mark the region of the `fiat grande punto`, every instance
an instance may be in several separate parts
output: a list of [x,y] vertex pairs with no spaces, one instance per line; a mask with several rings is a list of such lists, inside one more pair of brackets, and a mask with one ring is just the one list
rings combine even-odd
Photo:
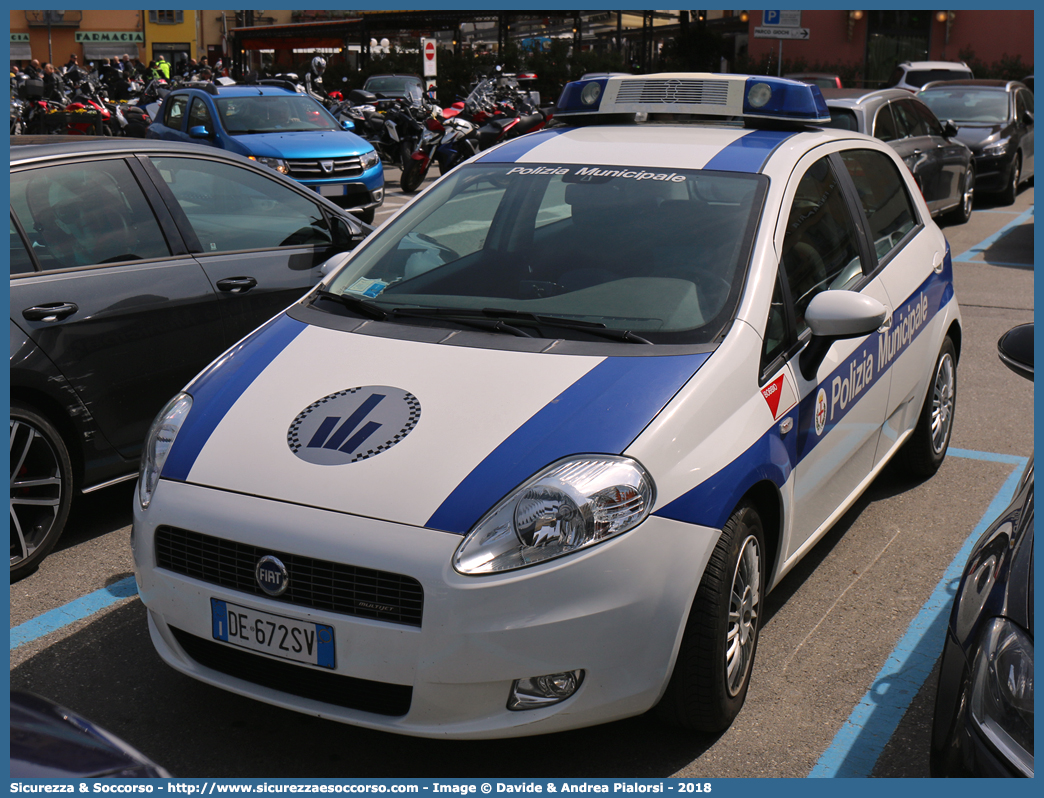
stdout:
[[139,481],[132,538],[137,578],[154,646],[168,665],[197,679],[272,704],[360,726],[418,736],[472,738],[530,735],[601,723],[656,709],[668,721],[694,730],[722,731],[741,710],[752,674],[766,595],[844,513],[891,459],[924,476],[940,467],[950,441],[962,334],[949,248],[902,161],[886,143],[852,132],[822,129],[830,117],[818,87],[783,79],[712,74],[603,76],[567,85],[555,116],[568,122],[479,154],[414,199],[303,299],[234,346],[169,402],[153,424]]

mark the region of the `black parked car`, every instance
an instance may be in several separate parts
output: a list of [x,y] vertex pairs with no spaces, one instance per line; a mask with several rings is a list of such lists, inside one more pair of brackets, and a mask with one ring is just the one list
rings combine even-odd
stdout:
[[12,778],[169,778],[170,774],[124,741],[76,713],[35,694],[11,690],[10,695],[10,774]]
[[977,190],[996,193],[1004,204],[1012,204],[1015,200],[1019,185],[1034,176],[1034,94],[1020,81],[986,80],[958,80],[926,84],[917,97],[925,102],[940,119],[953,120],[958,127],[957,137],[971,148],[975,161]]
[[[932,733],[930,769],[933,776],[1033,776],[1034,697],[1033,614],[1034,468],[1031,460],[1009,507],[995,520],[975,545],[961,577],[949,623],[941,664]],[[1014,328],[1003,336],[998,344],[1002,361],[1022,376],[1033,378],[1033,323]]]
[[977,179],[971,150],[956,138],[959,129],[951,122],[941,122],[926,104],[917,99],[908,91],[896,88],[871,91],[860,89],[826,89],[822,91],[831,115],[830,127],[855,131],[874,136],[890,144],[911,170],[933,217],[951,212],[955,222],[965,223],[971,215]]
[[67,519],[73,495],[135,478],[141,446],[154,415],[178,389],[229,346],[305,293],[321,279],[321,264],[331,255],[353,248],[370,229],[330,202],[267,167],[213,148],[141,140],[24,138],[11,139],[10,289],[11,561],[12,579],[32,571],[53,547]]

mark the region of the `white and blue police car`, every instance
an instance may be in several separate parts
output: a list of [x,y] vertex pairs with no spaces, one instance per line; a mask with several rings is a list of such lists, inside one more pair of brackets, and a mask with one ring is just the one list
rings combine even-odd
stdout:
[[714,74],[602,76],[566,86],[556,115],[568,123],[490,149],[446,175],[390,220],[311,293],[224,354],[168,404],[152,426],[142,467],[132,532],[136,574],[154,644],[164,661],[193,678],[276,705],[360,726],[419,736],[473,738],[538,734],[605,722],[657,709],[668,721],[696,730],[722,730],[738,715],[750,680],[766,594],[852,505],[890,459],[928,476],[944,459],[952,428],[961,327],[947,242],[894,149],[868,136],[816,127],[830,118],[818,88],[787,80]]

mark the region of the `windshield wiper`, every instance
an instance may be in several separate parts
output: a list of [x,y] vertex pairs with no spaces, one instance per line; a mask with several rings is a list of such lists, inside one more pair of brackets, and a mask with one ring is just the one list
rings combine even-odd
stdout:
[[[602,322],[593,322],[550,315],[543,315],[530,312],[506,309],[486,308],[479,310],[463,308],[422,308],[412,309],[398,308],[390,312],[393,316],[405,314],[421,317],[455,317],[459,321],[467,320],[477,322],[481,319],[488,319],[503,324],[505,320],[513,320],[529,322],[538,325],[555,326],[585,332],[611,340],[652,345],[652,342],[630,331],[608,328]],[[506,325],[503,329],[517,332],[528,337],[532,336],[510,325]]]
[[476,316],[474,311],[456,309],[452,308],[396,308],[390,311],[389,316],[395,318],[414,318],[431,319],[440,317],[480,329],[496,332],[504,332],[520,337],[533,338],[531,334],[502,320],[490,319],[481,316]]
[[386,320],[389,315],[388,311],[369,301],[349,295],[336,293],[325,290],[319,290],[316,294],[316,299],[325,299],[337,301],[348,309],[376,320]]
[[530,312],[504,309],[486,308],[480,312],[485,315],[533,321],[537,323],[585,332],[608,339],[626,342],[653,345],[652,342],[628,330],[621,330],[614,328],[608,328],[604,323],[594,322],[551,315],[536,314]]

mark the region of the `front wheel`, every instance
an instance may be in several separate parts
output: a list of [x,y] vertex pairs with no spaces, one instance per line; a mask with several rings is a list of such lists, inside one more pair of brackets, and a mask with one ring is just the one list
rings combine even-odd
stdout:
[[726,523],[709,561],[689,613],[677,658],[668,686],[655,710],[667,722],[695,731],[713,733],[727,729],[742,708],[750,680],[758,640],[764,592],[766,567],[763,524],[757,511],[750,503],[743,503],[735,510]]
[[968,222],[971,217],[974,203],[974,170],[970,165],[966,172],[959,205],[952,212],[951,217],[953,222],[957,224],[963,224]]
[[48,420],[26,405],[12,401],[10,415],[10,472],[11,580],[17,580],[33,571],[52,549],[62,532],[68,516],[73,492],[72,466],[67,449],[58,432]]
[[425,179],[430,163],[422,169],[420,166],[421,161],[411,160],[407,167],[403,172],[400,181],[401,190],[407,193],[412,193],[417,191]]
[[1021,177],[1021,157],[1017,152],[1013,161],[1010,178],[1007,187],[1000,193],[1000,200],[1002,204],[1007,205],[1015,204],[1016,199]]
[[955,408],[957,386],[956,369],[956,351],[951,339],[947,336],[944,340],[935,368],[933,380],[929,387],[914,433],[904,446],[904,450],[900,455],[902,464],[910,475],[920,477],[931,477],[943,463],[949,445]]

